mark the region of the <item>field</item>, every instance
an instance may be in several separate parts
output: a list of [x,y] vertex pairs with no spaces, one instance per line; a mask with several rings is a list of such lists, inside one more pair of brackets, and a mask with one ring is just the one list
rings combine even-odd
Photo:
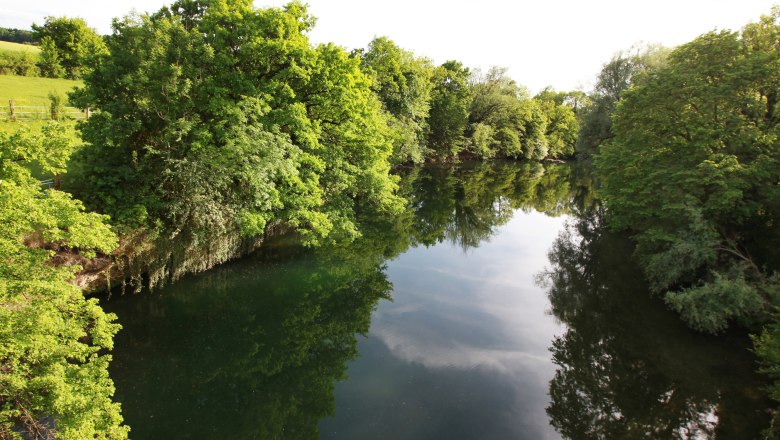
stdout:
[[[49,102],[48,93],[54,92],[61,96],[65,97],[68,91],[77,86],[82,85],[81,81],[7,75],[0,75],[0,133],[12,134],[21,130],[40,131],[42,126],[52,121],[43,119],[48,113]],[[35,119],[20,119],[16,121],[8,120],[10,99],[14,100],[16,106],[45,106],[45,109],[24,109],[40,111],[42,117]],[[65,120],[59,123],[64,125],[71,140],[76,146],[82,142],[76,130],[76,120]],[[33,165],[31,169],[36,176],[42,179],[51,178],[42,173]],[[17,44],[15,46],[25,46]]]
[[82,86],[82,81],[74,80],[8,75],[0,75],[0,102],[2,105],[3,113],[7,114],[10,99],[13,99],[16,106],[49,106],[48,93],[53,92],[59,95],[65,97],[68,91],[78,86]]
[[11,42],[0,41],[0,51],[26,52],[36,54],[40,53],[40,47],[36,46],[24,44],[20,44]]

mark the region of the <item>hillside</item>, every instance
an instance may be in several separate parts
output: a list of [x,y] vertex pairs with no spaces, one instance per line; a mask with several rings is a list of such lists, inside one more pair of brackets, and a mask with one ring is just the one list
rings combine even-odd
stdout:
[[28,52],[34,54],[39,54],[41,49],[37,46],[25,44],[14,43],[12,42],[0,41],[0,51]]
[[[9,75],[0,75],[0,101],[6,113],[9,99],[13,99],[17,106],[49,106],[48,93],[54,92],[62,96],[75,87],[81,86],[83,82],[76,80],[58,79]],[[3,44],[14,44],[17,46],[25,46],[20,44],[0,42]]]

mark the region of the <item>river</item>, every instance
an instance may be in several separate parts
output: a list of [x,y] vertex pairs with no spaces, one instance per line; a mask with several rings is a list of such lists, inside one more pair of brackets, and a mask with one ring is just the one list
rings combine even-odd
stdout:
[[588,173],[576,166],[500,163],[418,168],[405,171],[400,190],[410,203],[405,213],[393,218],[361,213],[361,238],[349,244],[332,243],[312,250],[299,246],[293,236],[277,237],[250,256],[148,293],[113,295],[103,303],[107,310],[117,314],[124,329],[117,335],[111,374],[133,439],[367,439],[754,438],[768,421],[764,399],[747,337],[737,331],[716,338],[691,332],[659,301],[649,296],[638,268],[631,263],[631,243],[604,228],[599,204],[593,198]]

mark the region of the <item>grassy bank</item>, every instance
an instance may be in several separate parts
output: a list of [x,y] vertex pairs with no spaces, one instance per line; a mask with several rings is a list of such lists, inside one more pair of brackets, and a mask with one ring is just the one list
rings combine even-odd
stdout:
[[0,41],[0,51],[17,52],[24,52],[34,54],[36,55],[40,53],[40,48],[37,46],[26,44],[21,44],[12,42]]
[[76,80],[58,79],[35,77],[8,75],[0,75],[0,102],[3,108],[3,114],[7,115],[8,111],[8,102],[12,98],[17,106],[49,106],[48,94],[53,92],[60,96],[66,97],[68,91],[82,85],[82,81]]

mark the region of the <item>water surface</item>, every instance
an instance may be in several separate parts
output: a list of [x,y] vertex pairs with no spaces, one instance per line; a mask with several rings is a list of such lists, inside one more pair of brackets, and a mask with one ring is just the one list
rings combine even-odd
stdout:
[[117,338],[111,371],[133,439],[181,438],[462,439],[655,438],[754,438],[765,421],[764,402],[743,335],[716,339],[690,332],[660,303],[649,298],[638,269],[630,263],[630,243],[604,230],[585,175],[567,166],[501,163],[412,169],[404,177],[400,190],[410,203],[405,214],[392,218],[363,213],[359,241],[305,250],[289,237],[278,238],[255,254],[148,294],[115,296],[104,304],[125,326]]

